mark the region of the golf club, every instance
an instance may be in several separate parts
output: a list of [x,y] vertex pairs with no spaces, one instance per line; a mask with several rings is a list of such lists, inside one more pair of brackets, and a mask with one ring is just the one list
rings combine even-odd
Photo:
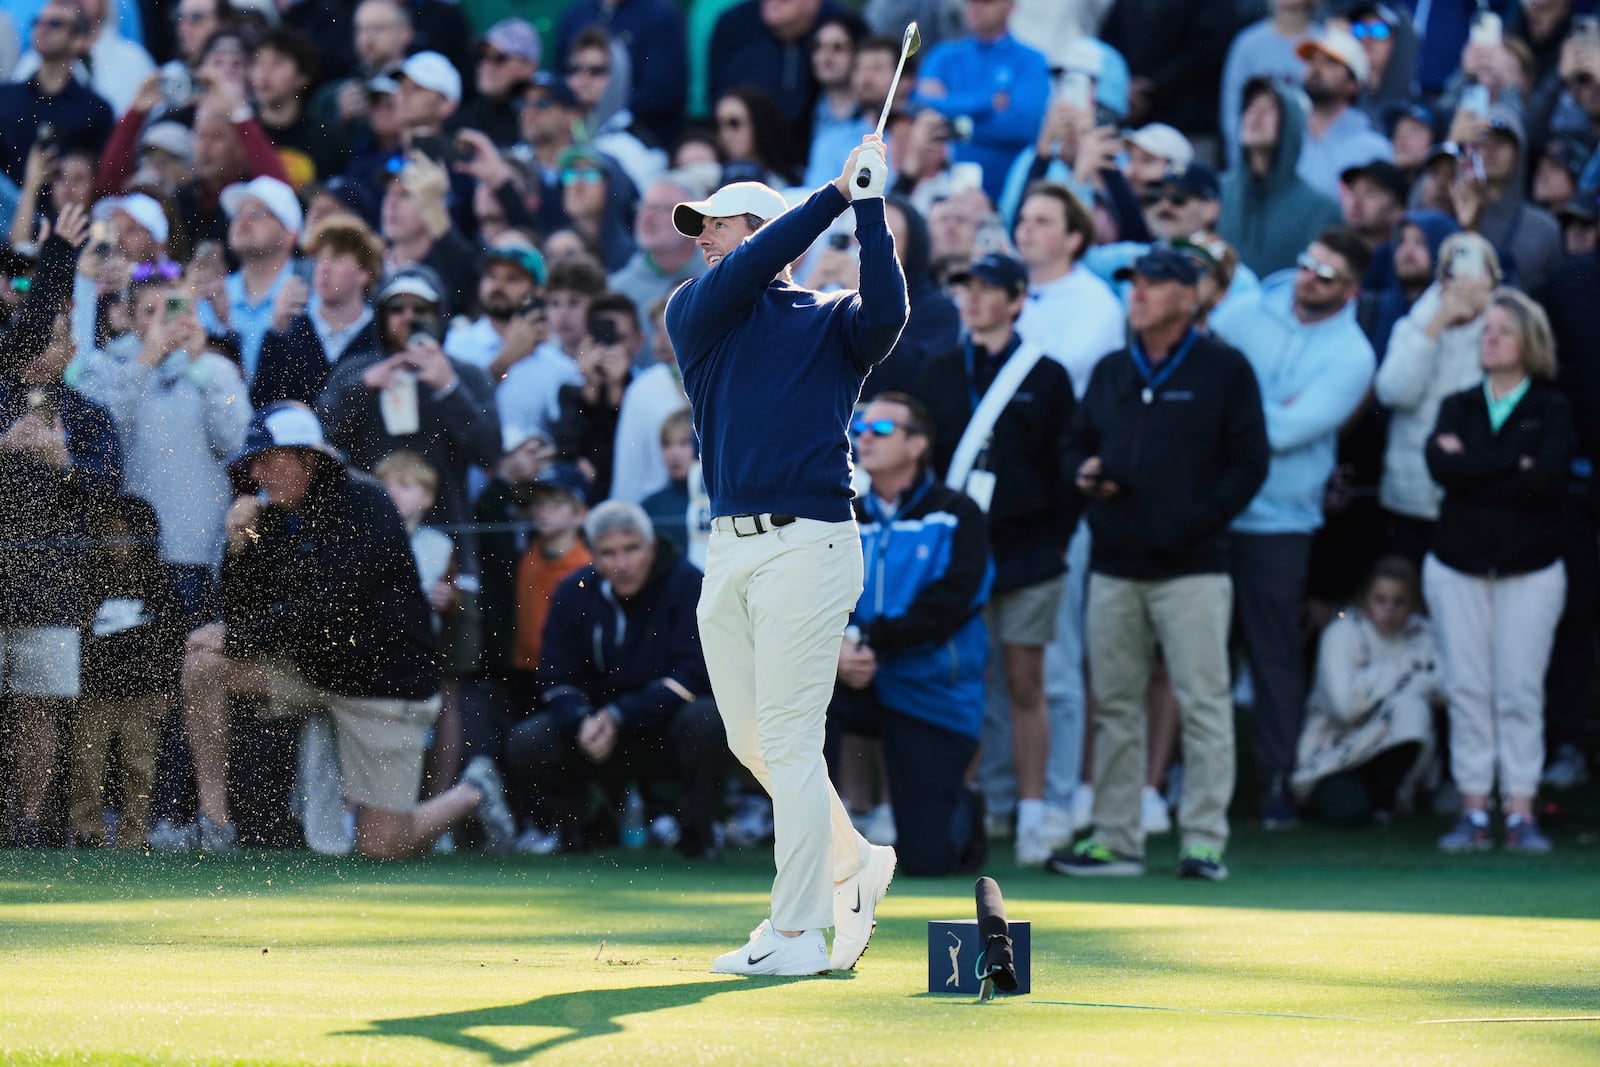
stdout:
[[[882,109],[875,133],[881,138],[896,97],[899,82],[906,60],[918,51],[921,41],[917,21],[912,21],[907,26],[904,33],[900,55],[890,88]],[[855,179],[858,188],[867,188],[872,180],[870,168],[863,166],[858,169]]]

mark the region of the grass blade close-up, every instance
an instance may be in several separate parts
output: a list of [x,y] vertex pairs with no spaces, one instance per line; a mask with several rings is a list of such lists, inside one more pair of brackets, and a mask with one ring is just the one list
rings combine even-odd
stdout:
[[1431,848],[1432,825],[1418,822],[1371,833],[1241,831],[1227,858],[1234,875],[1224,884],[1179,881],[1165,869],[1170,839],[1153,839],[1147,878],[1081,881],[992,863],[1012,919],[1032,922],[1032,993],[994,1001],[928,992],[927,920],[972,917],[972,879],[897,880],[879,913],[879,931],[856,973],[809,980],[712,976],[708,964],[765,916],[771,854],[754,849],[690,867],[668,854],[617,852],[496,863],[469,856],[385,865],[276,852],[176,859],[79,852],[0,854],[0,1062],[10,1065],[291,1064],[813,1064],[944,1063],[1589,1064],[1600,1062],[1600,858],[1593,835],[1565,834],[1549,856],[1441,856]]

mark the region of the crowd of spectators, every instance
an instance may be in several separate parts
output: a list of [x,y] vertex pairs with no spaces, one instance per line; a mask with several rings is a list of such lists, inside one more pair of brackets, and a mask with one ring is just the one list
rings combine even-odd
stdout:
[[[473,845],[501,855],[650,842],[700,858],[771,835],[770,805],[729,757],[693,615],[711,517],[696,454],[698,436],[664,318],[675,287],[709,269],[673,209],[735,181],[764,181],[797,205],[884,116],[890,174],[885,211],[908,287],[908,325],[868,381],[852,427],[867,586],[841,650],[827,752],[840,793],[873,843],[896,842],[909,874],[975,869],[994,840],[1014,837],[1016,861],[1076,876],[1143,874],[1148,839],[1175,832],[1179,874],[1223,878],[1230,810],[1269,828],[1439,818],[1442,849],[1548,850],[1538,797],[1588,781],[1600,653],[1599,421],[1600,14],[1591,0],[19,0],[0,15],[0,656],[2,844],[227,849],[254,842],[387,857]],[[798,283],[828,295],[860,286],[859,250],[847,215],[791,268]],[[914,18],[923,46],[905,60],[900,34]]]

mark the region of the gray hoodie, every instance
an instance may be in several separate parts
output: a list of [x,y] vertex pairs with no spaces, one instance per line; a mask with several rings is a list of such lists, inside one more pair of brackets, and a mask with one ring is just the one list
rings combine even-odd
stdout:
[[[1305,132],[1305,113],[1298,94],[1274,85],[1271,90],[1278,100],[1281,118],[1279,139],[1271,167],[1264,177],[1256,178],[1242,159],[1221,178],[1221,212],[1217,233],[1237,251],[1242,261],[1261,277],[1293,265],[1296,258],[1323,228],[1341,221],[1339,205],[1310,186],[1296,174]],[[1247,102],[1251,97],[1248,85],[1243,97]]]

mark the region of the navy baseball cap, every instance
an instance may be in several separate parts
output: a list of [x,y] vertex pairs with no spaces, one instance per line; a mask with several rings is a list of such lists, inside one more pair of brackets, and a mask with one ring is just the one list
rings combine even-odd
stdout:
[[1220,197],[1220,182],[1216,173],[1212,168],[1200,163],[1192,163],[1181,170],[1169,170],[1162,180],[1162,185],[1176,188],[1208,201],[1217,201]]
[[564,79],[548,71],[540,71],[534,75],[528,87],[542,90],[547,99],[566,108],[577,110],[579,106],[575,95]]
[[959,285],[976,280],[1019,295],[1026,292],[1028,284],[1027,270],[1021,262],[1013,257],[999,253],[990,253],[979,258],[965,268],[952,273],[948,280],[950,285]]
[[1402,205],[1406,202],[1409,190],[1409,184],[1403,172],[1393,163],[1383,159],[1375,159],[1364,164],[1347,168],[1340,173],[1340,181],[1347,186],[1353,185],[1355,181],[1365,178],[1391,193]]
[[568,462],[553,462],[539,470],[532,485],[536,489],[553,490],[565,493],[573,497],[586,507],[592,493],[592,482],[575,464]]
[[1202,276],[1203,268],[1196,258],[1182,251],[1169,247],[1153,247],[1128,265],[1118,269],[1113,276],[1116,281],[1125,281],[1135,276],[1143,277],[1150,281],[1175,281],[1186,286],[1195,286]]

